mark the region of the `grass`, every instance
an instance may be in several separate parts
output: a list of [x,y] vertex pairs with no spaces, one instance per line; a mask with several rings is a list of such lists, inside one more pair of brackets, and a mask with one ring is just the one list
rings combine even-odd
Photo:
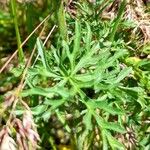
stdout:
[[[142,32],[143,27],[147,27],[145,24],[137,29],[137,23],[134,16],[133,20],[128,20],[129,11],[128,5],[125,0],[113,2],[108,0],[107,3],[97,1],[94,3],[86,1],[78,1],[70,4],[62,1],[56,2],[44,0],[39,3],[34,2],[22,3],[17,3],[14,0],[10,1],[13,18],[13,22],[8,22],[15,25],[16,40],[16,47],[19,47],[19,56],[14,58],[11,63],[15,65],[11,68],[7,65],[1,77],[0,90],[1,94],[0,98],[1,102],[0,112],[2,121],[0,135],[1,142],[0,147],[7,149],[11,147],[11,149],[25,148],[30,149],[62,149],[73,150],[77,149],[81,150],[104,149],[102,150],[113,149],[135,149],[140,150],[145,149],[149,149],[149,105],[150,82],[149,69],[149,45],[145,37],[146,33]],[[20,49],[21,42],[20,37],[23,32],[26,38],[28,33],[35,29],[34,25],[39,23],[44,20],[32,34],[34,33],[34,37],[30,36],[29,43]],[[8,26],[2,26],[3,32],[7,33]],[[143,42],[143,38],[145,43],[141,50],[138,45]],[[24,17],[18,15],[28,10]],[[51,12],[50,18],[43,19]],[[147,18],[149,12],[143,12]],[[110,19],[108,15],[117,16]],[[34,21],[29,22],[34,15]],[[8,89],[8,82],[12,86]],[[131,1],[130,6],[135,7]],[[141,9],[145,6],[141,3]],[[144,59],[140,56],[144,53]],[[133,25],[132,21],[136,22]],[[1,60],[3,64],[3,58]]]
[[14,22],[15,29],[17,41],[18,49],[19,56],[19,60],[21,63],[24,59],[24,55],[23,50],[20,46],[21,44],[21,39],[19,31],[19,27],[18,22],[16,8],[17,10],[16,1],[15,0],[11,0],[10,2],[12,14]]

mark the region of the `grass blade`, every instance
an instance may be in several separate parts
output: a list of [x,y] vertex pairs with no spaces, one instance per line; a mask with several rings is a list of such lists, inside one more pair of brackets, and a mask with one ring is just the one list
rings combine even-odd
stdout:
[[114,23],[112,31],[110,37],[110,41],[113,42],[114,40],[115,35],[120,22],[122,18],[123,14],[126,4],[126,0],[123,0],[120,6],[117,17],[114,21]]
[[22,62],[24,61],[24,56],[23,49],[21,47],[21,39],[19,31],[18,22],[17,17],[17,13],[16,8],[17,10],[16,4],[16,0],[12,0],[10,1],[12,14],[15,28],[16,35],[18,48],[19,57],[19,61]]
[[37,38],[37,42],[36,43],[39,55],[41,57],[42,61],[44,67],[47,68],[46,65],[46,61],[45,56],[43,50],[44,48],[42,42],[39,38]]

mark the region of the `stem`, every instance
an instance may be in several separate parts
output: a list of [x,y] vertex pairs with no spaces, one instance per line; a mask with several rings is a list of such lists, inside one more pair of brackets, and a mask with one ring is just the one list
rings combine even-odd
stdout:
[[67,28],[65,15],[65,11],[64,7],[63,0],[57,0],[59,1],[55,0],[53,1],[56,14],[57,22],[59,27],[59,31],[61,36],[63,40],[67,41],[68,40],[67,33]]
[[20,47],[21,43],[21,40],[19,30],[17,18],[16,5],[16,0],[12,0],[10,1],[11,3],[11,8],[14,24],[16,34],[17,42],[18,49],[19,59],[20,62],[23,62],[24,58],[24,54],[22,48]]
[[112,29],[112,32],[110,36],[110,41],[113,42],[114,40],[114,38],[120,23],[122,18],[123,14],[126,4],[126,0],[123,0],[121,3],[118,13],[118,14],[115,20],[114,21],[114,25]]
[[[26,11],[26,19],[27,31],[29,35],[32,31],[33,31],[35,22],[36,21],[35,17],[36,18],[35,16],[33,4],[32,3],[28,3],[30,4],[27,4]],[[32,35],[31,38],[30,38],[28,43],[30,51],[34,48],[34,45],[36,41],[36,37],[34,33],[33,37]]]

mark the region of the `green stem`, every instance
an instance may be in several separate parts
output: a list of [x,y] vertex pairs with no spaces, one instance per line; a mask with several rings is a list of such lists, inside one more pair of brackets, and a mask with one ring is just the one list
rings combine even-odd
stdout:
[[67,27],[66,23],[65,12],[63,0],[55,0],[53,1],[54,3],[54,7],[57,9],[55,9],[57,21],[59,27],[59,31],[61,36],[63,40],[67,41],[68,40],[67,33]]
[[24,58],[24,54],[22,48],[20,47],[21,43],[21,40],[19,30],[17,17],[16,6],[16,0],[12,0],[10,1],[11,5],[11,9],[14,23],[16,35],[17,41],[18,50],[19,56],[19,61],[22,62],[23,62]]
[[[34,24],[36,20],[35,17],[36,19],[35,15],[34,8],[32,3],[30,4],[31,3],[27,4],[26,11],[26,19],[27,31],[29,35],[34,29]],[[28,43],[30,51],[31,50],[32,50],[36,41],[36,37],[34,33],[33,37],[32,35],[31,38],[30,38]]]
[[118,14],[115,20],[114,19],[114,24],[111,35],[110,36],[110,41],[113,42],[114,40],[115,35],[117,31],[119,25],[121,21],[123,14],[123,13],[125,9],[126,4],[126,0],[123,0],[121,3],[118,13]]

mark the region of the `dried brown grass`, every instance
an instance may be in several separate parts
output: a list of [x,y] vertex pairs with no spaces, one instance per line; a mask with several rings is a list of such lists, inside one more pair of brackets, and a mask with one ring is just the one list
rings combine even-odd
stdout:
[[[124,19],[127,20],[134,22],[136,25],[136,27],[132,30],[132,34],[135,35],[137,35],[137,33],[141,33],[142,38],[141,39],[141,43],[146,44],[144,43],[150,42],[150,21],[149,23],[150,18],[150,14],[147,12],[146,11],[148,8],[145,4],[143,0],[127,0],[127,3],[125,12]],[[105,18],[112,20],[116,17],[121,0],[116,0],[108,6],[103,13],[102,17]]]

